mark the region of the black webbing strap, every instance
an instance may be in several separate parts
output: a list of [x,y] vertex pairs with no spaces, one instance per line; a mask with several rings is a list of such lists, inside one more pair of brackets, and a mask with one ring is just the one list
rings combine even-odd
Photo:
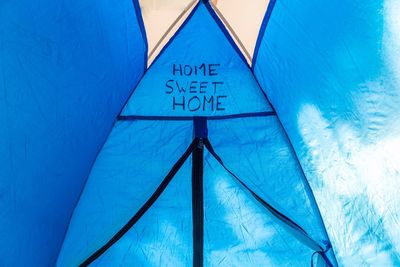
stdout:
[[135,224],[147,211],[155,202],[163,192],[176,174],[193,151],[197,147],[199,143],[199,138],[195,138],[187,149],[184,153],[173,166],[167,175],[151,196],[137,212],[109,241],[97,250],[82,263],[81,262],[80,267],[86,267],[97,259],[105,252],[114,244],[135,225]]
[[[280,212],[271,205],[264,200],[259,196],[245,184],[242,180],[226,167],[221,158],[217,155],[208,139],[204,139],[204,144],[213,157],[217,160],[226,171],[240,184],[264,207],[276,218],[293,230],[293,236],[308,247],[315,251],[320,255],[324,255],[327,250],[323,248],[314,240],[313,240],[305,230],[295,222]],[[333,266],[325,255],[324,260],[327,262],[328,266]]]
[[193,117],[194,137],[199,138],[199,143],[194,149],[192,155],[192,214],[193,234],[192,238],[193,242],[193,267],[203,267],[204,257],[204,198],[203,185],[204,163],[204,148],[203,139],[207,138],[208,133],[207,124],[207,117]]
[[203,267],[203,257],[204,235],[204,206],[203,183],[203,143],[201,139],[200,141],[194,150],[192,156],[192,216],[193,226],[193,267]]

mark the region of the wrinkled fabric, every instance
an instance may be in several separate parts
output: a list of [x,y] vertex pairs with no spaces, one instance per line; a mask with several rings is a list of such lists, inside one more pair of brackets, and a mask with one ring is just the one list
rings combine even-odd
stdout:
[[205,266],[308,266],[313,251],[299,242],[272,216],[261,207],[235,181],[210,154],[206,153],[205,157],[206,161],[204,174],[205,194]]
[[395,0],[365,1],[282,1],[277,1],[264,35],[254,69],[257,78],[273,104],[293,144],[313,190],[339,263],[344,266],[398,266],[400,262],[399,200],[398,191],[400,184],[400,159],[398,155],[400,130],[399,111],[400,97],[399,92],[400,84],[399,59],[400,53],[399,2]]
[[[121,122],[117,123],[97,159],[73,216],[56,266],[77,266],[114,235],[139,209],[151,195],[167,174],[173,165],[191,143],[192,131],[192,126],[190,122],[174,122],[139,121],[135,122]],[[143,234],[149,231],[155,231],[139,225],[140,233],[139,239],[144,238]],[[99,264],[110,262],[109,257],[118,258],[111,251],[104,261],[99,258]],[[142,219],[149,218],[156,228],[158,222],[150,216]],[[127,252],[131,245],[121,247]],[[152,240],[164,237],[154,235]],[[121,240],[122,245],[129,241]],[[129,263],[134,260],[127,257]],[[171,209],[176,209],[173,202]],[[120,248],[114,253],[119,253]],[[159,219],[165,221],[164,217]],[[153,214],[150,210],[148,214]],[[167,199],[172,200],[171,196]]]
[[95,266],[155,266],[178,267],[192,266],[192,226],[191,179],[191,158],[188,158],[186,162],[178,172],[165,191],[151,208],[129,232],[100,258],[91,265]]
[[145,47],[131,0],[117,2],[84,0],[80,1],[23,1],[1,1],[0,6],[0,266],[54,266],[60,248],[74,207],[98,152],[108,135],[116,117],[144,70]]
[[326,239],[323,226],[316,207],[301,169],[285,136],[275,116],[263,118],[248,118],[212,121],[208,122],[209,134],[209,139],[216,152],[221,158],[226,166],[257,194],[275,208],[299,224],[313,239],[322,244]]
[[[252,190],[277,210],[302,227],[303,236],[295,233],[286,223],[260,204],[221,164],[205,152],[203,169],[204,189],[204,266],[303,266],[310,263],[315,250],[328,248],[330,243],[312,194],[288,140],[271,107],[248,66],[223,33],[205,5],[201,3],[195,8],[184,26],[151,66],[136,88],[126,105],[108,140],[97,159],[73,216],[57,263],[58,267],[81,264],[113,237],[143,206],[163,180],[176,161],[184,152],[194,137],[207,137],[207,129],[195,129],[208,126],[209,140],[226,163]],[[93,266],[119,265],[124,266],[191,266],[194,259],[194,229],[192,210],[194,164],[190,157],[153,204],[125,234],[94,260]],[[174,105],[175,98],[186,99],[225,96],[224,109],[212,108],[191,110],[190,102],[182,105]],[[199,82],[208,83],[219,80],[219,89],[198,88]],[[327,251],[326,256],[335,267],[336,261],[332,251]],[[305,234],[319,246],[310,246],[304,239]],[[172,79],[180,84],[172,89],[173,84],[167,84]],[[201,125],[198,118],[208,122]],[[207,105],[218,104],[207,101]]]
[[[70,3],[40,0],[34,3],[4,1],[0,6],[0,266],[77,266],[109,240],[148,200],[195,137],[207,137],[215,150],[213,155],[204,146],[204,266],[327,266],[400,266],[399,203],[399,111],[400,5],[397,0],[294,1],[277,0],[265,17],[255,49],[253,70],[249,68],[243,55],[210,5],[202,1],[181,18],[182,26],[163,49],[165,39],[149,60],[147,45],[155,45],[159,32],[147,43],[137,2],[123,1],[116,4],[106,1]],[[128,231],[94,262],[92,266],[190,266],[195,257],[193,241],[192,173],[194,169],[193,158],[189,157],[153,204]],[[255,36],[253,28],[238,35],[251,34],[253,44]],[[152,30],[166,31],[174,14],[166,25]],[[294,222],[300,228],[293,230],[288,222]],[[153,63],[146,71],[146,61]]]

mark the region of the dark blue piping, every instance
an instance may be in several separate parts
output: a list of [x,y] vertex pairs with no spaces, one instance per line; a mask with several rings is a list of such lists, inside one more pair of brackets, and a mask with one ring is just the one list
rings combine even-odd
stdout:
[[140,5],[138,1],[139,0],[132,0],[134,7],[136,15],[136,16],[143,40],[145,44],[144,64],[144,70],[148,69],[147,68],[148,56],[148,43],[147,36],[146,32],[142,15]]
[[208,120],[213,120],[234,119],[238,118],[257,117],[261,117],[274,116],[276,115],[275,111],[268,111],[264,112],[244,113],[243,113],[227,115],[207,116],[157,116],[135,115],[122,115],[118,116],[118,120],[120,121],[124,121],[147,120],[162,120],[179,121],[192,120],[198,117],[205,118]]
[[250,68],[250,66],[246,59],[233,39],[223,23],[213,9],[209,1],[203,1],[204,4],[214,20],[224,34],[227,39],[233,48],[246,65]]
[[258,87],[265,99],[272,109],[274,113],[275,112],[276,113],[274,106],[273,106],[268,97],[266,93],[262,88],[262,87],[257,78],[252,68],[249,67],[250,71],[253,76],[253,78],[256,82],[258,86]]
[[260,28],[259,35],[258,35],[256,44],[253,56],[252,66],[253,70],[256,63],[259,51],[260,46],[262,41],[269,21],[276,2],[276,0],[271,0],[266,11],[262,24]]

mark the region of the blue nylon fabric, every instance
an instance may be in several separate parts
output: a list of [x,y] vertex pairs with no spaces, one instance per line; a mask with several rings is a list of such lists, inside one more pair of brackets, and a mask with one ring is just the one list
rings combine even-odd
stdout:
[[[131,217],[149,197],[190,142],[193,135],[193,122],[180,120],[125,120],[117,123],[95,164],[73,216],[57,265],[66,266],[79,264],[110,239]],[[231,46],[204,5],[200,3],[188,21],[146,73],[131,97],[121,115],[130,117],[140,116],[159,117],[163,116],[186,117],[195,115],[212,116],[259,112],[272,110],[249,68]],[[304,185],[303,176],[276,117],[260,117],[209,121],[209,134],[211,142],[216,142],[217,151],[221,150],[221,155],[239,176],[243,176],[246,183],[276,208],[299,223],[323,248],[328,241],[314,203]],[[310,262],[313,251],[295,238],[291,232],[247,194],[234,190],[238,199],[237,204],[220,206],[227,199],[232,200],[232,192],[224,192],[233,186],[234,178],[229,176],[230,184],[216,195],[214,183],[227,182],[226,170],[212,165],[213,172],[205,172],[204,177],[212,183],[206,185],[205,194],[208,194],[205,210],[206,247],[204,253],[206,265],[230,266],[234,264],[257,264],[278,266],[290,264],[301,267]],[[166,191],[178,189],[168,188],[150,210],[118,241],[93,264],[100,266],[118,265],[169,266],[191,266],[192,255],[191,224],[191,207],[186,202],[190,196],[190,187],[184,192],[171,195]],[[173,76],[181,83],[193,79],[173,74],[173,64],[196,66],[214,64],[202,81],[223,81],[225,86],[213,93],[185,92],[189,96],[216,96],[221,93],[226,94],[226,109],[189,111],[171,108],[171,96],[182,96],[165,93],[165,82]],[[184,179],[178,185],[182,186],[191,179],[190,167],[187,163],[176,179]],[[235,227],[239,222],[239,230],[248,227],[248,235],[236,236],[223,226]],[[257,213],[257,220],[251,221],[255,218],[251,212]],[[182,214],[178,216],[179,207]]]
[[[77,266],[111,238],[138,210],[151,195],[167,174],[173,165],[191,143],[193,126],[191,121],[125,121],[117,123],[97,159],[73,216],[56,266]],[[118,248],[115,253],[119,253],[124,246],[115,244]],[[111,252],[110,256],[117,261],[117,255]],[[157,231],[151,227],[148,231]],[[129,261],[133,261],[129,257],[125,257]],[[141,254],[135,254],[139,259]],[[157,221],[152,226],[156,227]],[[175,213],[175,209],[169,211]],[[177,201],[180,196],[176,195]],[[127,241],[120,241],[124,244]],[[174,203],[170,202],[173,207]]]
[[400,146],[400,125],[398,108],[400,103],[400,24],[398,18],[400,3],[394,0],[297,1],[281,0],[276,3],[262,41],[254,71],[262,87],[266,91],[294,146],[317,200],[331,241],[340,265],[345,266],[400,266],[400,235],[399,228],[400,204],[398,194],[400,186],[400,158],[398,154]]
[[209,153],[205,153],[205,168],[204,172],[205,182],[205,230],[205,266],[309,266],[313,251],[294,238],[276,219],[261,206],[235,182],[234,178],[227,173],[222,167]]
[[[249,112],[260,112],[272,110],[262,93],[250,70],[229,42],[204,5],[200,3],[189,20],[166,47],[152,65],[137,87],[121,115],[174,116],[199,116],[225,115]],[[204,68],[200,67],[204,62],[206,70],[206,75],[204,75]],[[185,92],[179,92],[183,86]],[[199,88],[202,81],[204,88]],[[194,73],[197,66],[197,75]],[[193,88],[189,89],[191,84]]]
[[80,1],[52,1],[46,0],[22,1],[1,1],[0,8],[0,266],[54,266],[73,209],[98,151],[109,133],[115,118],[144,70],[145,45],[141,36],[132,2],[127,0],[117,2],[84,0]]
[[263,199],[285,215],[293,220],[299,225],[316,241],[323,247],[328,240],[320,217],[315,204],[311,198],[303,173],[287,140],[275,116],[273,117],[236,119],[219,121],[208,121],[209,139],[216,152],[221,158],[226,166],[248,186]]
[[186,162],[177,173],[171,182],[156,202],[130,230],[102,256],[90,266],[128,266],[147,267],[151,266],[182,267],[191,266],[193,254],[192,243],[192,217],[191,174],[192,159],[190,156]]

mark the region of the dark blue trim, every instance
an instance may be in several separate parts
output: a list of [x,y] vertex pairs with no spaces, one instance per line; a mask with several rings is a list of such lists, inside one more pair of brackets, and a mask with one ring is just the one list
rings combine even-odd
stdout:
[[233,119],[239,118],[256,117],[261,117],[274,116],[276,115],[275,111],[267,111],[265,112],[243,113],[227,115],[211,116],[156,116],[134,115],[122,115],[118,116],[117,120],[122,121],[148,120],[162,120],[179,121],[192,120],[200,117],[204,118],[208,120],[212,120]]
[[155,58],[152,63],[152,65],[156,63],[156,62],[166,50],[174,40],[179,33],[183,30],[186,25],[190,20],[195,13],[198,8],[200,4],[200,2],[198,2],[189,15],[179,28],[170,39]]
[[262,42],[265,32],[273,10],[275,6],[276,0],[271,0],[268,5],[265,16],[264,16],[262,24],[260,28],[259,35],[258,35],[256,44],[255,49],[253,54],[252,67],[253,69],[256,63],[259,51],[260,46]]
[[204,1],[204,4],[214,20],[221,30],[233,48],[246,65],[250,68],[250,66],[246,59],[237,45],[221,20],[218,16],[213,9],[211,5],[208,1]]
[[274,107],[270,101],[266,93],[263,89],[256,76],[252,68],[250,68],[250,72],[252,73],[253,78],[256,82],[258,86],[259,89],[267,102],[275,113],[276,114],[275,108]]
[[134,7],[138,24],[139,25],[143,40],[145,44],[145,48],[144,63],[145,67],[144,70],[148,69],[147,68],[148,56],[148,43],[147,36],[145,28],[143,19],[139,2],[138,1],[140,0],[132,0]]

